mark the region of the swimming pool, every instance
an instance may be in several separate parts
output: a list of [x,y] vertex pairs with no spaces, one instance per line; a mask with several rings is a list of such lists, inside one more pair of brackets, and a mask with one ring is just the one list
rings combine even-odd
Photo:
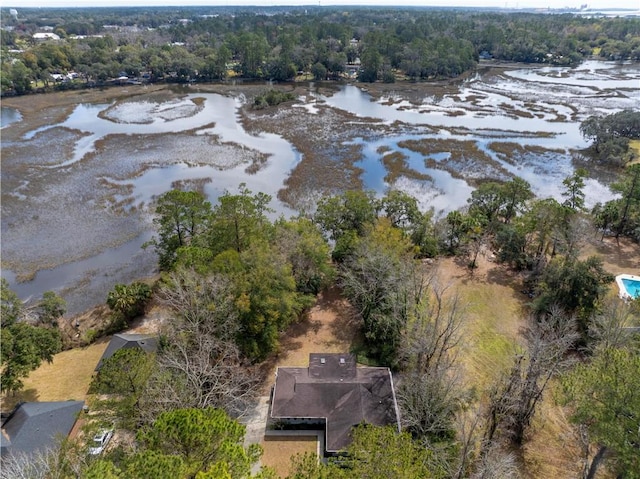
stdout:
[[616,277],[616,281],[620,292],[619,293],[620,298],[625,299],[631,299],[635,298],[640,297],[640,276],[631,275],[627,274],[621,274]]

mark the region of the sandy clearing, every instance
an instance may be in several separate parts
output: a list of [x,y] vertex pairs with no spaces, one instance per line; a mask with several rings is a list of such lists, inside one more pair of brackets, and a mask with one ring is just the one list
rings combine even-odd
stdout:
[[279,352],[264,363],[262,367],[267,379],[265,394],[272,385],[276,367],[283,367],[308,366],[309,353],[323,352],[332,353],[349,352],[354,342],[358,340],[358,325],[355,319],[355,314],[348,301],[341,297],[337,288],[332,288],[319,294],[317,301],[303,320],[291,326],[281,338]]

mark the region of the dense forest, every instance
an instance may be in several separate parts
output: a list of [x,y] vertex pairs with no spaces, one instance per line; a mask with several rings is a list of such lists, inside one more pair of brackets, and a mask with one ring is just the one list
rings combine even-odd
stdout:
[[52,9],[21,9],[13,15],[3,8],[1,33],[2,59],[1,94],[16,94],[115,83],[168,81],[172,82],[219,81],[234,76],[255,80],[291,81],[297,78],[318,79],[356,78],[363,82],[431,79],[456,77],[472,69],[480,58],[519,62],[576,65],[589,55],[608,60],[640,60],[640,20],[633,18],[591,18],[570,14],[544,14],[454,9],[443,10],[410,8],[277,8],[261,9],[190,8]]

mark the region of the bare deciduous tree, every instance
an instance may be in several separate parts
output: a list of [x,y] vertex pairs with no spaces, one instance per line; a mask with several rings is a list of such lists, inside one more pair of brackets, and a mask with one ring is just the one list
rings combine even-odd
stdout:
[[476,471],[473,475],[471,479],[520,479],[518,464],[514,454],[503,450],[497,446],[493,445],[485,455],[483,455]]
[[0,479],[65,479],[71,477],[82,477],[82,473],[87,466],[87,460],[86,451],[75,441],[60,437],[56,440],[52,446],[29,453],[19,452],[14,451],[2,457],[0,468]]
[[[189,270],[180,270],[170,274],[168,282],[161,286],[159,296],[165,305],[173,311],[177,321],[168,327],[194,330],[198,328],[221,340],[228,341],[235,341],[240,326],[238,322],[231,282],[225,277],[214,275],[206,277]],[[172,333],[171,329],[168,333]]]
[[634,324],[634,315],[631,305],[616,298],[605,298],[599,311],[595,313],[592,319],[589,323],[589,337],[593,339],[592,346],[592,350],[597,348],[604,349],[619,348],[628,346],[634,341],[634,336],[628,328]]
[[452,377],[447,370],[441,370],[424,373],[411,372],[403,376],[398,388],[397,395],[400,408],[403,427],[412,433],[414,437],[428,443],[438,442],[453,439],[455,435],[453,420],[461,405],[460,388],[456,377]]
[[408,318],[408,313],[417,300],[415,288],[421,281],[420,274],[416,271],[417,263],[414,258],[414,247],[407,238],[402,236],[399,230],[391,228],[387,220],[381,220],[357,245],[353,254],[348,257],[341,266],[339,283],[348,299],[363,319],[363,328],[369,354],[377,358],[382,364],[394,366],[397,361],[402,334]]
[[236,418],[242,416],[251,405],[255,397],[259,376],[257,370],[243,359],[235,342],[239,327],[230,285],[223,277],[203,277],[187,270],[170,275],[171,284],[161,289],[161,296],[174,312],[175,316],[165,332],[168,344],[158,354],[158,369],[151,377],[141,403],[141,413],[143,421],[150,421],[165,410],[193,407],[200,408],[211,406],[223,409],[231,416]]
[[[432,448],[442,445],[450,445],[456,436],[454,422],[457,412],[463,407],[464,399],[455,363],[464,317],[464,309],[458,296],[439,283],[436,269],[423,278],[423,283],[413,289],[416,291],[415,301],[409,305],[408,320],[402,335],[400,350],[401,363],[405,370],[399,381],[397,394],[403,426],[417,439]],[[438,454],[442,457],[450,457],[445,467],[453,473],[460,467],[453,465],[452,456],[445,454]]]
[[2,467],[0,467],[0,479],[46,479],[50,472],[50,467],[49,462],[50,458],[56,454],[52,451],[47,449],[35,452],[31,454],[17,453],[12,453],[7,456],[2,458]]
[[485,444],[491,444],[496,432],[500,430],[516,445],[521,445],[536,409],[551,378],[568,363],[567,352],[577,339],[575,321],[567,317],[556,308],[551,314],[540,320],[529,318],[530,326],[523,332],[527,342],[527,351],[517,356],[510,371],[503,375],[499,383],[490,394],[490,402],[488,410],[488,420],[485,432]]
[[424,279],[424,283],[420,288],[416,288],[416,301],[403,334],[400,353],[404,367],[422,374],[442,370],[448,370],[454,363],[457,356],[456,349],[461,338],[461,330],[464,320],[464,307],[457,293],[448,294],[449,286],[440,285],[436,270]]

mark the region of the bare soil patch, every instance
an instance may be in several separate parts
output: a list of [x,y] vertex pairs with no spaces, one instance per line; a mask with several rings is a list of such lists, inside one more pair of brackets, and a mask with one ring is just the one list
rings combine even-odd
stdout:
[[332,288],[319,294],[316,304],[310,310],[303,320],[289,327],[280,339],[280,347],[278,353],[262,364],[262,368],[266,381],[264,394],[268,394],[277,367],[303,367],[308,365],[309,354],[322,352],[331,353],[347,352],[351,350],[354,343],[360,340],[359,327],[353,310],[346,299],[341,296],[338,288]]
[[590,237],[582,252],[581,256],[586,257],[596,255],[602,259],[605,270],[615,275],[623,273],[636,274],[640,274],[640,244],[635,243],[626,238],[621,238],[617,241],[614,237],[606,237],[602,240],[600,234]]

